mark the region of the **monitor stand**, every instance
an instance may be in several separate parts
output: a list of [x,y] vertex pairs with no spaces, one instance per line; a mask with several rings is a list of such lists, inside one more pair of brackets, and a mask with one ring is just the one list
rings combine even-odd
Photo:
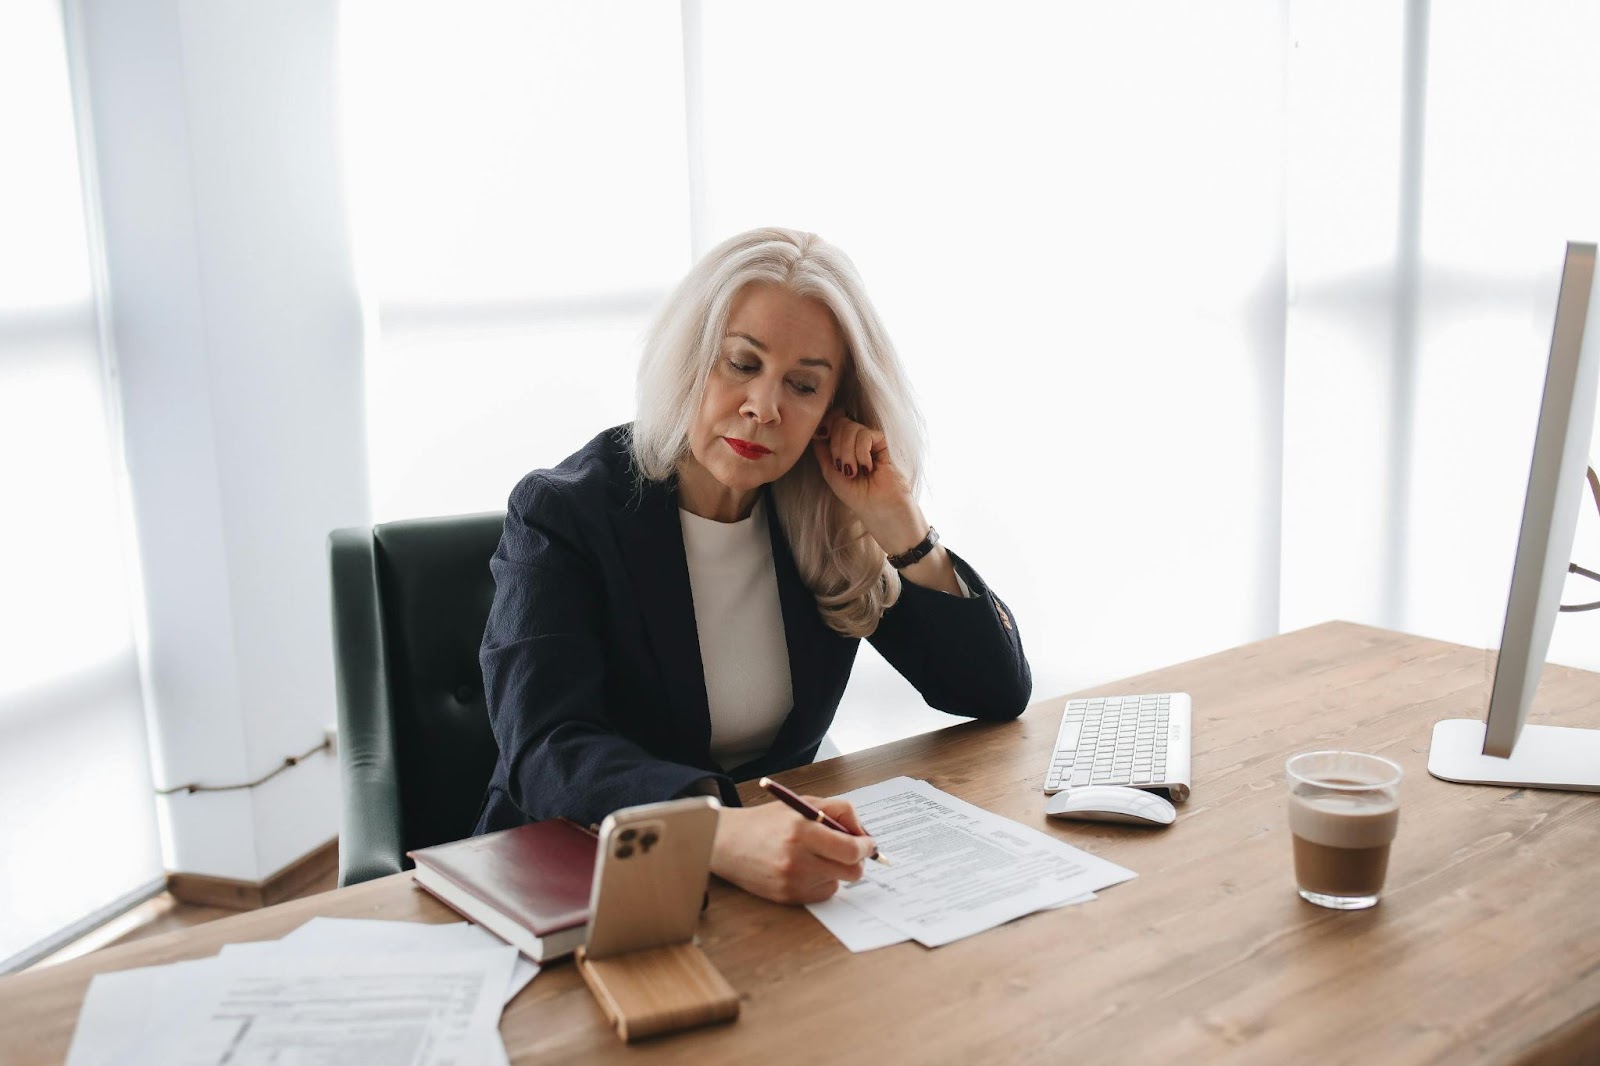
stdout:
[[1510,758],[1482,755],[1485,732],[1484,721],[1455,719],[1435,723],[1428,763],[1428,773],[1445,781],[1592,792],[1600,792],[1600,729],[1524,725]]

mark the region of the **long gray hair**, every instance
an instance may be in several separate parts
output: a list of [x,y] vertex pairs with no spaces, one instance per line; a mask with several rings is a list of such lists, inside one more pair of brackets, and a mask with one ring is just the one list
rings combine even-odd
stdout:
[[[801,296],[815,298],[829,308],[843,333],[847,358],[832,406],[852,419],[884,433],[895,463],[915,493],[920,485],[923,455],[922,426],[903,367],[852,263],[841,251],[811,233],[764,227],[731,237],[706,254],[676,288],[648,335],[639,368],[632,448],[635,467],[649,480],[668,480],[689,452],[690,433],[713,365],[719,359],[731,303],[744,286],[759,282],[778,284]],[[884,610],[900,597],[900,575],[886,563],[885,552],[828,487],[812,456],[805,455],[771,487],[774,509],[803,581],[815,596],[823,618],[832,629],[847,636],[864,637],[874,632]]]

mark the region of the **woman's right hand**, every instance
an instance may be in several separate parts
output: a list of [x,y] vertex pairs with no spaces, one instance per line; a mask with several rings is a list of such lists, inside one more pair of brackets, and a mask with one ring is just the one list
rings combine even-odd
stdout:
[[[870,837],[851,836],[803,818],[779,802],[768,802],[752,808],[725,808],[721,811],[715,837],[711,868],[715,874],[754,894],[783,904],[819,903],[836,893],[839,882],[860,879],[864,862],[875,848]],[[852,806],[845,800],[806,796],[807,802],[858,833],[863,831]]]

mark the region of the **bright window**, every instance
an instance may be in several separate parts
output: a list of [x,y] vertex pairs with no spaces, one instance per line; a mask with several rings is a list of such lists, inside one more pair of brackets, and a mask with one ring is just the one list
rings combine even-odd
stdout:
[[132,625],[133,561],[122,515],[114,425],[100,349],[60,9],[46,0],[0,5],[0,216],[0,500],[0,799],[0,969],[24,962],[99,914],[159,887],[162,873]]
[[631,419],[638,340],[654,309],[690,263],[681,29],[677,4],[635,4],[620,18],[610,6],[516,0],[454,4],[349,0],[342,13],[344,124],[359,276],[368,313],[368,427],[374,515],[378,520],[499,508],[524,472],[556,463],[601,429]]

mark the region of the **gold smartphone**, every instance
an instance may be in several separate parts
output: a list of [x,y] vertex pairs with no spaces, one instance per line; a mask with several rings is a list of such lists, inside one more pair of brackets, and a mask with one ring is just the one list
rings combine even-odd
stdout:
[[600,826],[598,856],[592,888],[586,947],[587,957],[598,960],[640,950],[692,941],[707,888],[714,836],[721,804],[713,797],[700,796],[621,809],[608,816]]

